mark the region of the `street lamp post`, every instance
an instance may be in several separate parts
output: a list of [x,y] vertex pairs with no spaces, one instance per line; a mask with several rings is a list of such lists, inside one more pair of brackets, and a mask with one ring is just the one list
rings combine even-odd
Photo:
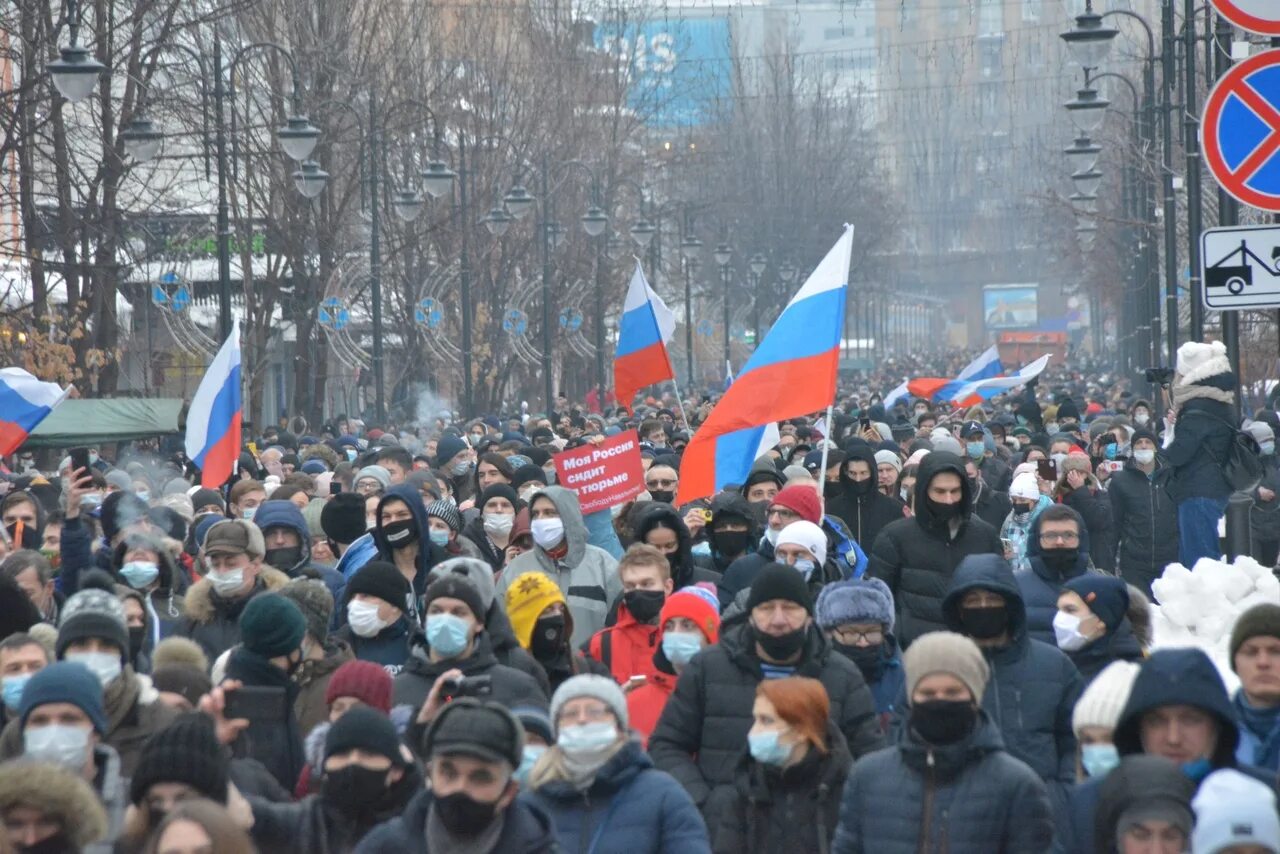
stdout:
[[723,326],[725,370],[728,371],[731,364],[730,309],[730,271],[729,267],[732,257],[732,251],[727,242],[723,241],[717,245],[713,256],[719,268],[723,293]]
[[753,345],[758,347],[760,339],[760,284],[768,262],[764,255],[757,252],[750,258],[749,265],[752,277],[752,294],[753,300],[752,313],[753,335]]
[[691,390],[696,386],[694,335],[694,326],[692,308],[692,279],[696,272],[698,258],[702,248],[702,241],[692,232],[691,223],[686,211],[685,222],[685,234],[681,241],[680,250],[684,279],[684,307],[687,384]]

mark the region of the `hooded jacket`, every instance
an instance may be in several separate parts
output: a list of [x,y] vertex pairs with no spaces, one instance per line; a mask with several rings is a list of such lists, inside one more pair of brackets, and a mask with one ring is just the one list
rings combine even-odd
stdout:
[[530,507],[540,497],[547,497],[556,507],[564,526],[564,540],[560,547],[568,549],[562,558],[556,559],[538,545],[512,561],[503,573],[496,592],[499,599],[505,601],[506,592],[515,578],[527,572],[542,571],[554,580],[564,594],[573,616],[574,626],[571,645],[577,649],[590,640],[593,634],[604,627],[611,603],[621,595],[622,589],[617,572],[617,561],[607,551],[587,543],[587,531],[576,494],[562,487],[550,486],[535,492],[530,501]]
[[1179,539],[1177,509],[1159,472],[1166,466],[1157,455],[1155,471],[1149,476],[1132,460],[1109,478],[1107,491],[1113,516],[1113,526],[1118,544],[1118,571],[1125,580],[1151,596],[1151,582],[1160,576],[1168,564],[1177,562],[1179,555]]
[[677,551],[667,556],[670,564],[673,589],[678,590],[699,582],[710,584],[719,583],[721,573],[696,566],[692,553],[692,537],[681,516],[671,505],[653,501],[641,514],[634,526],[635,539],[643,543],[648,533],[656,527],[664,527],[675,532],[677,539]]
[[1008,493],[994,489],[984,474],[980,472],[976,484],[973,513],[998,531],[1011,511],[1011,501]]
[[854,765],[844,789],[833,851],[837,854],[913,854],[943,852],[950,854],[1047,854],[1051,849],[1054,830],[1045,785],[1029,767],[1006,753],[998,727],[981,711],[973,734],[953,745],[937,747],[920,742],[909,727],[901,727],[895,746],[868,755]]
[[617,620],[615,624],[602,629],[592,636],[584,650],[591,658],[608,668],[615,681],[623,685],[633,676],[641,675],[651,679],[657,671],[653,656],[660,647],[660,625],[640,623],[627,607],[625,601],[621,601],[617,610]]
[[[756,688],[764,678],[755,648],[754,629],[748,622],[721,632],[719,643],[705,648],[685,666],[649,740],[649,752],[657,766],[675,776],[702,808],[711,828],[717,826],[715,811],[729,793],[724,790],[714,802],[713,790],[731,785],[735,768],[752,724],[752,709]],[[809,629],[795,675],[819,679],[830,697],[830,719],[836,722],[856,759],[884,744],[872,696],[858,668],[833,649],[815,625]]]
[[[107,785],[91,788],[79,783],[69,772],[42,763],[24,762],[8,764],[0,778],[0,808],[6,811],[13,806],[30,804],[39,808],[42,813],[61,828],[62,836],[71,847],[60,849],[68,854],[87,852],[94,854],[109,854],[120,831],[127,802],[128,786],[119,779],[118,768],[112,769],[112,763],[119,766],[108,749],[100,746],[96,751],[101,781]],[[113,791],[115,800],[108,800]]]
[[[846,445],[845,450],[848,455],[840,470],[840,494],[828,502],[826,508],[827,512],[842,519],[848,527],[855,540],[866,550],[872,549],[879,533],[890,523],[904,519],[905,507],[900,501],[880,493],[877,484],[877,465],[874,458],[874,449],[864,441],[852,441]],[[852,480],[847,473],[848,464],[856,459],[868,464],[871,476],[860,485]]]
[[301,552],[301,558],[292,566],[273,566],[293,579],[309,573],[315,573],[328,587],[336,602],[340,602],[346,582],[344,576],[333,568],[314,564],[311,560],[311,534],[303,514],[291,500],[269,500],[262,503],[254,514],[253,523],[265,534],[270,528],[287,528],[298,535]]
[[407,504],[418,531],[417,546],[417,571],[412,583],[413,593],[410,609],[415,617],[423,612],[423,598],[428,582],[428,574],[433,566],[451,557],[447,552],[430,541],[428,518],[421,494],[410,484],[402,483],[391,487],[385,492],[377,507],[377,522],[372,533],[378,559],[395,564],[395,551],[386,538],[382,521],[382,510],[388,501],[397,500]]
[[742,494],[732,491],[725,491],[713,496],[710,506],[713,519],[730,517],[738,519],[747,526],[746,538],[747,550],[741,554],[730,557],[719,552],[715,547],[709,535],[709,529],[703,529],[703,545],[710,554],[693,556],[698,566],[723,574],[736,559],[752,552],[761,537],[761,531],[751,507]]
[[[884,529],[873,545],[868,573],[886,582],[892,592],[897,610],[897,635],[904,649],[919,635],[944,628],[942,604],[955,569],[966,556],[985,553],[1000,555],[1003,551],[997,531],[985,522],[972,516],[972,489],[959,456],[946,452],[931,452],[920,464],[915,490],[915,516],[894,521]],[[928,486],[934,478],[943,473],[955,474],[960,480],[962,496],[958,513],[950,522],[935,518],[927,499]]]
[[492,693],[482,699],[494,701],[510,709],[524,704],[546,709],[549,699],[536,680],[530,675],[498,663],[486,634],[483,630],[477,635],[473,650],[467,657],[431,662],[428,642],[422,634],[416,634],[411,638],[410,654],[402,670],[393,680],[392,706],[407,704],[416,709],[422,706],[436,680],[445,672],[454,668],[460,669],[465,677],[489,676]]
[[[520,794],[503,812],[503,828],[491,851],[506,854],[553,854],[560,851],[555,828],[549,813],[526,794]],[[368,834],[355,849],[355,854],[451,854],[444,851],[429,850],[425,829],[433,799],[431,791],[425,788],[412,799],[404,810],[403,814],[380,825]]]
[[255,585],[248,595],[231,599],[223,598],[214,591],[211,582],[206,578],[199,581],[190,588],[184,598],[184,616],[175,633],[189,638],[199,644],[211,662],[240,642],[239,616],[252,598],[262,593],[280,589],[288,582],[288,576],[262,563]]
[[1000,556],[983,554],[966,558],[955,572],[942,607],[948,630],[967,635],[960,617],[963,597],[972,590],[988,590],[1005,598],[1009,641],[1006,646],[981,648],[991,673],[982,702],[985,710],[1000,731],[1008,753],[1026,764],[1046,782],[1056,813],[1061,815],[1065,810],[1067,788],[1074,782],[1076,741],[1072,727],[1072,713],[1084,682],[1071,660],[1056,647],[1028,637],[1025,606],[1011,568]]
[[[140,590],[138,597],[147,614],[147,631],[141,653],[148,658],[157,643],[177,631],[184,612],[184,595],[191,585],[189,577],[181,566],[179,556],[182,552],[182,544],[176,540],[156,537],[154,541],[158,558],[159,577],[157,587],[144,595]],[[118,584],[129,586],[119,571],[123,564],[130,540],[126,538],[112,553],[112,575]]]

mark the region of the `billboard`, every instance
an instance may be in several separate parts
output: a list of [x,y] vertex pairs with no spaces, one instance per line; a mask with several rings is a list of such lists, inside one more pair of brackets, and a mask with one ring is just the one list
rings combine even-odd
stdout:
[[988,330],[1007,330],[1032,329],[1038,327],[1038,285],[1002,285],[984,286],[983,293],[984,326]]
[[595,46],[621,61],[628,76],[628,106],[655,128],[699,125],[709,119],[712,102],[730,94],[732,58],[729,21],[721,17],[696,17],[600,25],[595,32]]

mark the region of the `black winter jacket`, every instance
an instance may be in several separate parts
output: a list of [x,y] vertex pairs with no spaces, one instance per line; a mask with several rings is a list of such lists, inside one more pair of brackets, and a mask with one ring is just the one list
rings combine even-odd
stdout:
[[[745,623],[721,634],[720,641],[695,657],[682,672],[647,745],[656,766],[674,775],[704,811],[709,827],[716,827],[715,805],[707,801],[716,787],[725,788],[717,803],[723,804],[728,795],[737,761],[746,745],[756,688],[763,679],[751,624]],[[855,758],[884,745],[871,693],[856,666],[834,650],[816,626],[811,628],[795,675],[820,679],[831,701],[830,717],[843,733]]]
[[[402,815],[378,826],[365,837],[355,850],[356,854],[450,854],[444,851],[431,852],[427,845],[426,825],[432,801],[431,790],[422,790],[410,801]],[[504,854],[553,854],[560,850],[553,824],[549,814],[526,795],[519,795],[503,813],[504,823],[501,833],[492,850]]]
[[[877,487],[877,465],[874,458],[874,449],[863,440],[847,442],[845,449],[848,457],[841,467],[840,476],[841,493],[827,502],[826,512],[839,517],[845,522],[854,538],[865,551],[869,551],[881,531],[890,524],[904,518],[904,506],[900,501],[880,493]],[[848,478],[847,465],[854,460],[861,460],[869,465],[871,478],[860,485]]]
[[[1228,498],[1232,491],[1223,473],[1222,466],[1234,437],[1237,421],[1231,406],[1221,401],[1205,398],[1193,398],[1182,404],[1178,412],[1173,441],[1159,455],[1173,469],[1168,486],[1171,499],[1178,503],[1193,497]],[[1199,384],[1226,391],[1235,392],[1235,376],[1229,373],[1210,377]]]
[[299,688],[285,672],[265,658],[240,646],[232,652],[227,664],[227,678],[241,681],[247,687],[283,688],[283,707],[278,716],[250,720],[250,725],[237,738],[233,745],[235,755],[259,760],[286,791],[292,791],[305,764],[305,757],[301,734],[294,710]]
[[1088,530],[1077,512],[1076,518],[1080,536],[1075,565],[1067,572],[1060,574],[1051,569],[1044,561],[1039,540],[1042,514],[1036,515],[1027,538],[1027,556],[1031,570],[1015,572],[1015,579],[1019,587],[1026,611],[1027,629],[1030,636],[1037,640],[1056,645],[1052,624],[1057,612],[1057,600],[1065,582],[1090,571],[1090,543]]
[[719,572],[696,565],[692,553],[693,538],[679,513],[671,505],[660,502],[652,502],[643,511],[634,525],[634,535],[637,542],[645,542],[646,535],[659,526],[676,532],[678,548],[674,554],[668,555],[674,591],[701,582],[717,585],[722,577]]
[[1108,492],[1118,546],[1118,571],[1126,582],[1151,595],[1151,582],[1160,576],[1167,565],[1179,559],[1179,538],[1176,507],[1160,475],[1164,464],[1157,459],[1156,469],[1150,477],[1131,460],[1108,480]]
[[1061,502],[1076,511],[1083,520],[1090,540],[1089,553],[1095,567],[1109,573],[1114,573],[1115,565],[1116,540],[1113,513],[1108,495],[1101,487],[1093,476],[1089,476],[1087,485],[1063,494]]
[[[946,452],[932,452],[921,462],[915,489],[915,516],[890,523],[878,536],[870,552],[869,574],[886,582],[892,592],[898,615],[896,635],[904,649],[919,635],[943,628],[942,605],[952,574],[966,556],[985,553],[1003,554],[998,529],[972,516],[972,489],[959,456]],[[950,523],[934,518],[927,500],[927,491],[930,480],[942,473],[957,474],[961,483],[962,497],[959,515]]]
[[844,738],[834,724],[828,721],[826,737],[829,751],[824,754],[812,748],[798,764],[780,769],[757,762],[745,750],[735,770],[732,797],[725,803],[718,827],[713,829],[713,850],[719,854],[788,854],[795,851],[829,853],[839,815],[841,795],[853,761]]
[[1052,848],[1053,826],[1045,785],[1029,767],[1006,753],[997,726],[982,712],[973,735],[954,745],[934,748],[918,740],[911,729],[903,727],[894,746],[869,755],[855,765],[845,786],[833,851],[842,854],[1044,854]]
[[1011,501],[1007,492],[997,491],[985,479],[985,475],[978,481],[974,503],[974,513],[977,517],[986,522],[999,532],[1012,509]]
[[446,671],[457,667],[467,678],[487,674],[491,680],[491,694],[483,699],[494,701],[510,709],[524,704],[546,709],[549,699],[532,676],[498,663],[485,633],[481,632],[477,637],[475,649],[467,658],[432,662],[429,657],[429,649],[425,637],[419,634],[411,639],[409,656],[401,672],[393,680],[392,705],[408,704],[416,709],[421,707],[437,678]]

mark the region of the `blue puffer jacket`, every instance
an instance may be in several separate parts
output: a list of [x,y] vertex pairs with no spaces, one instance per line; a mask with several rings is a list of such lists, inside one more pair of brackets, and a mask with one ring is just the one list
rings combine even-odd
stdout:
[[998,728],[981,712],[978,726],[970,737],[950,746],[932,747],[917,740],[908,728],[902,728],[895,746],[869,754],[854,765],[844,789],[839,821],[832,850],[837,854],[914,854],[945,851],[949,854],[1043,854],[1051,849],[1053,826],[1045,785],[1031,769],[1005,752]]
[[347,580],[377,556],[378,552],[376,544],[371,533],[366,533],[350,544],[339,560],[335,569]]
[[708,833],[702,817],[684,788],[665,772],[656,769],[637,741],[632,740],[604,764],[585,793],[566,781],[546,783],[532,793],[533,800],[551,814],[560,843],[566,851],[587,852],[626,852],[630,854],[711,854]]
[[253,523],[265,534],[269,529],[284,528],[298,534],[301,550],[301,558],[292,566],[274,566],[291,578],[303,577],[313,572],[326,584],[333,596],[335,603],[341,602],[346,583],[344,576],[333,568],[311,563],[311,535],[307,524],[301,512],[291,500],[269,500],[262,503],[254,514]]
[[943,604],[943,615],[950,630],[965,633],[960,618],[960,603],[967,592],[979,589],[999,593],[1006,601],[1010,640],[1008,646],[982,648],[991,671],[983,701],[984,708],[1000,730],[1007,752],[1028,765],[1046,782],[1057,816],[1065,813],[1068,788],[1074,783],[1076,741],[1072,728],[1072,711],[1082,689],[1082,680],[1074,664],[1056,647],[1032,639],[1027,635],[1025,606],[1008,563],[996,555],[976,555],[966,558],[957,569]]

